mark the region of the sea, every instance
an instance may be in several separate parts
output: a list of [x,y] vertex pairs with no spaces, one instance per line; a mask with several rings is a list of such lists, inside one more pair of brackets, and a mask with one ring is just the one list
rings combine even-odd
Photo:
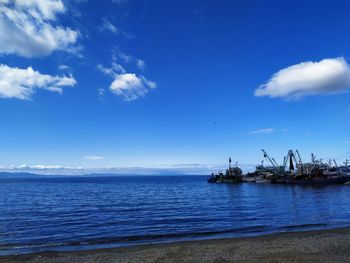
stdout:
[[279,232],[302,231],[350,226],[350,186],[337,185],[312,187],[308,186],[245,183],[239,184],[208,184],[206,176],[184,175],[141,176],[131,175],[122,176],[101,176],[14,178],[0,179],[0,255],[22,254],[47,251],[72,251],[180,241],[255,236]]

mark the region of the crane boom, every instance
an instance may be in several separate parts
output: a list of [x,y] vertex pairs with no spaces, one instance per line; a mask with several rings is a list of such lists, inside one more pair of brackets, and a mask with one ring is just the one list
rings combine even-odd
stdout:
[[299,162],[299,164],[302,164],[302,161],[298,150],[294,151],[296,152]]
[[336,167],[338,166],[336,160],[334,158],[333,161]]
[[291,150],[291,156],[292,156],[295,163],[298,164],[298,163],[295,156],[294,152]]
[[270,159],[274,162],[274,163],[277,167],[278,165],[275,159],[273,158]]
[[264,149],[261,149],[264,155],[264,157],[268,159],[274,168],[276,168],[276,166],[272,160],[269,156]]
[[287,156],[284,157],[283,165],[283,169],[284,171],[287,163],[288,153]]

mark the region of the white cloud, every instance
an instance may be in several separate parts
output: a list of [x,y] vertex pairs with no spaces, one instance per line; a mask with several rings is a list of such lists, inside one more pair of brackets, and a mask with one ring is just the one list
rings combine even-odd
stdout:
[[111,67],[106,67],[100,64],[97,67],[99,70],[105,74],[114,78],[119,74],[122,73],[126,73],[126,71],[123,66],[117,63],[113,62]]
[[12,166],[13,169],[23,170],[28,169],[42,170],[51,169],[61,169],[64,167],[57,165],[28,165],[24,164],[17,167],[15,166]]
[[344,142],[347,144],[350,144],[350,140]]
[[318,62],[303,62],[283,69],[274,74],[270,80],[255,90],[255,96],[268,96],[272,98],[280,97],[285,98],[298,99],[310,95],[335,93],[344,91],[350,87],[350,67],[347,63],[344,58],[340,57],[336,58],[325,59]]
[[[112,63],[111,67],[107,67],[100,64],[96,66],[100,71],[114,79],[109,88],[111,92],[121,97],[126,101],[132,101],[140,98],[145,96],[148,92],[156,87],[156,83],[147,79],[143,76],[128,72],[120,62],[121,61],[125,63],[131,63],[135,65],[139,70],[144,70],[146,63],[141,59],[137,59],[127,54],[120,51],[118,47],[114,47],[112,50]],[[104,94],[104,90],[99,90],[99,97],[102,98]]]
[[126,101],[132,101],[145,96],[149,90],[156,88],[156,83],[148,80],[142,76],[138,77],[137,75],[130,73],[126,73],[124,74],[120,74],[115,77],[115,79],[110,86],[110,90],[115,94],[122,97]]
[[25,164],[21,165],[11,165],[7,167],[5,166],[0,166],[0,172],[26,172],[35,174],[48,175],[77,175],[86,174],[86,171],[81,167],[66,167],[58,165],[28,165]]
[[270,134],[276,131],[274,128],[264,128],[266,129],[262,129],[248,132],[249,135],[258,134]]
[[64,13],[65,8],[62,0],[0,0],[0,53],[7,54],[16,54],[25,57],[45,56],[56,50],[74,51],[73,43],[76,43],[79,33],[69,28],[54,25],[57,21],[57,14]]
[[83,157],[86,159],[89,160],[99,160],[103,159],[103,156],[93,155],[88,155]]
[[65,86],[73,86],[76,84],[76,80],[71,76],[54,76],[43,74],[35,70],[31,67],[24,69],[17,68],[12,68],[6,65],[0,65],[0,98],[7,98],[30,99],[33,94],[38,89],[43,89],[55,92],[62,93],[62,88]]
[[102,24],[99,29],[100,29],[100,31],[110,32],[116,34],[119,32],[118,28],[109,21],[107,19],[103,19]]

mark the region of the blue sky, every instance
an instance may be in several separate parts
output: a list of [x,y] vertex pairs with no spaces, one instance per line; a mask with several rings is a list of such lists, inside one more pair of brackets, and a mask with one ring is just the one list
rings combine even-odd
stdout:
[[73,1],[53,0],[4,1],[0,5],[0,148],[0,167],[43,166],[99,168],[108,167],[169,167],[192,164],[215,165],[225,163],[228,156],[242,164],[257,164],[263,158],[260,149],[264,148],[280,162],[289,149],[299,149],[304,160],[308,159],[311,152],[322,158],[334,158],[340,161],[350,157],[350,95],[347,91],[350,86],[350,33],[349,3],[345,1],[186,1],[77,0]]

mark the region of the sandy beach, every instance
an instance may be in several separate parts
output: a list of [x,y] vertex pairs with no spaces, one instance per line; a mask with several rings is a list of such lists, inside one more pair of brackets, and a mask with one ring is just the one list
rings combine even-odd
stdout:
[[340,229],[289,233],[282,233],[256,237],[182,242],[165,244],[155,244],[109,249],[103,249],[75,252],[49,252],[24,255],[0,257],[0,262],[72,262],[143,262],[350,262],[350,228],[338,228]]

